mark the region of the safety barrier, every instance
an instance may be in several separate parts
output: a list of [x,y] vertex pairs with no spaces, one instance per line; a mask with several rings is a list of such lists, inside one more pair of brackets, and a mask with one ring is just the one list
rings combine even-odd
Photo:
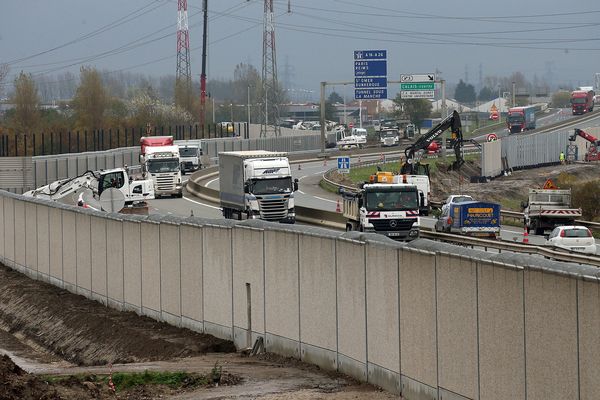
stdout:
[[511,253],[492,254],[422,239],[403,245],[372,234],[340,233],[318,228],[273,224],[260,221],[239,222],[193,218],[127,216],[101,213],[0,192],[0,261],[21,272],[108,305],[231,340],[239,347],[248,347],[259,337],[264,339],[266,350],[346,373],[412,399],[595,399],[600,391],[600,351],[596,343],[600,320],[599,269]]

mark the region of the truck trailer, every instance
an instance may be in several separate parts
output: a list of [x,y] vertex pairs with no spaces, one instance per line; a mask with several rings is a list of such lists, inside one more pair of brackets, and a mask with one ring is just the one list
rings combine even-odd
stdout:
[[246,151],[224,152],[219,153],[220,203],[224,217],[228,219],[236,217],[241,220],[244,215],[249,219],[261,219],[269,221],[285,223],[295,223],[294,192],[298,190],[298,180],[292,178],[290,164],[285,152],[270,152],[262,150]]
[[439,232],[453,233],[470,236],[479,237],[483,237],[497,239],[500,234],[500,205],[495,203],[482,202],[476,201],[467,201],[458,203],[451,203],[448,207],[444,208],[435,225],[435,230]]

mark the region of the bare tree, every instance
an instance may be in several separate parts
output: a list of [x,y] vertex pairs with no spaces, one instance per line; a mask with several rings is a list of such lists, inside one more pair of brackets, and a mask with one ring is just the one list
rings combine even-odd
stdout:
[[4,81],[6,78],[9,72],[9,68],[8,64],[0,64],[0,98],[2,98],[3,91],[4,85]]
[[10,100],[15,107],[15,111],[12,120],[12,125],[15,129],[17,134],[24,134],[31,133],[38,125],[40,120],[39,103],[39,98],[37,89],[34,81],[30,74],[26,74],[22,71],[14,82],[14,91]]

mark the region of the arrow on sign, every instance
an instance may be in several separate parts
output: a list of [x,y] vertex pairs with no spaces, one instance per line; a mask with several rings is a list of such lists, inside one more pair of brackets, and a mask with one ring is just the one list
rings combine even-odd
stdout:
[[434,76],[430,75],[428,75],[428,77],[430,81],[434,81]]

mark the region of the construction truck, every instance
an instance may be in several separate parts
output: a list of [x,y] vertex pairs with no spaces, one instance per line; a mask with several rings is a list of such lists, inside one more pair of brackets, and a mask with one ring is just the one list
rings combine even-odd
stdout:
[[452,114],[433,127],[426,133],[420,137],[417,141],[405,149],[406,160],[401,169],[400,174],[419,175],[423,175],[430,176],[429,166],[426,164],[421,164],[420,159],[437,137],[439,137],[445,131],[451,129],[451,138],[450,142],[455,154],[456,158],[451,167],[453,170],[457,170],[464,164],[464,160],[462,152],[463,142],[462,130],[460,116],[456,110]]
[[582,216],[582,212],[581,208],[572,208],[571,201],[571,189],[558,189],[549,178],[541,189],[529,188],[529,194],[527,203],[522,204],[524,219],[524,225],[528,232],[532,232],[538,235],[543,235],[547,232],[552,231],[555,227],[563,225],[574,225],[574,221]]
[[25,193],[24,195],[27,196],[49,200],[57,201],[68,204],[78,204],[83,198],[82,194],[86,189],[91,190],[93,198],[98,200],[104,191],[110,188],[116,189],[122,193],[125,200],[125,205],[129,207],[144,207],[147,200],[154,199],[154,185],[151,179],[136,180],[130,176],[126,168],[115,168],[115,169],[96,171],[88,171],[74,178],[63,179]]
[[574,134],[569,137],[569,141],[574,142],[577,136],[581,137],[586,140],[590,143],[584,158],[585,162],[594,161],[600,161],[600,152],[599,154],[600,141],[594,136],[580,129],[575,128]]
[[401,183],[393,183],[393,176],[389,173],[380,173],[371,177],[369,182],[360,185],[359,192],[340,190],[343,200],[343,216],[347,218],[346,231],[372,232],[381,234],[395,240],[409,241],[418,238],[420,221],[419,216],[419,191],[416,185]]
[[219,154],[220,202],[224,218],[230,219],[236,216],[239,221],[244,215],[249,219],[261,219],[269,221],[294,224],[296,219],[294,203],[294,192],[298,190],[298,179],[292,179],[290,165],[286,152],[250,151],[223,152]]
[[156,197],[168,195],[175,196],[181,198],[183,195],[183,189],[181,173],[179,146],[173,144],[173,138],[170,136],[158,136],[154,137],[141,137],[140,142],[141,146],[140,161],[143,177],[150,177],[154,183],[154,192]]

